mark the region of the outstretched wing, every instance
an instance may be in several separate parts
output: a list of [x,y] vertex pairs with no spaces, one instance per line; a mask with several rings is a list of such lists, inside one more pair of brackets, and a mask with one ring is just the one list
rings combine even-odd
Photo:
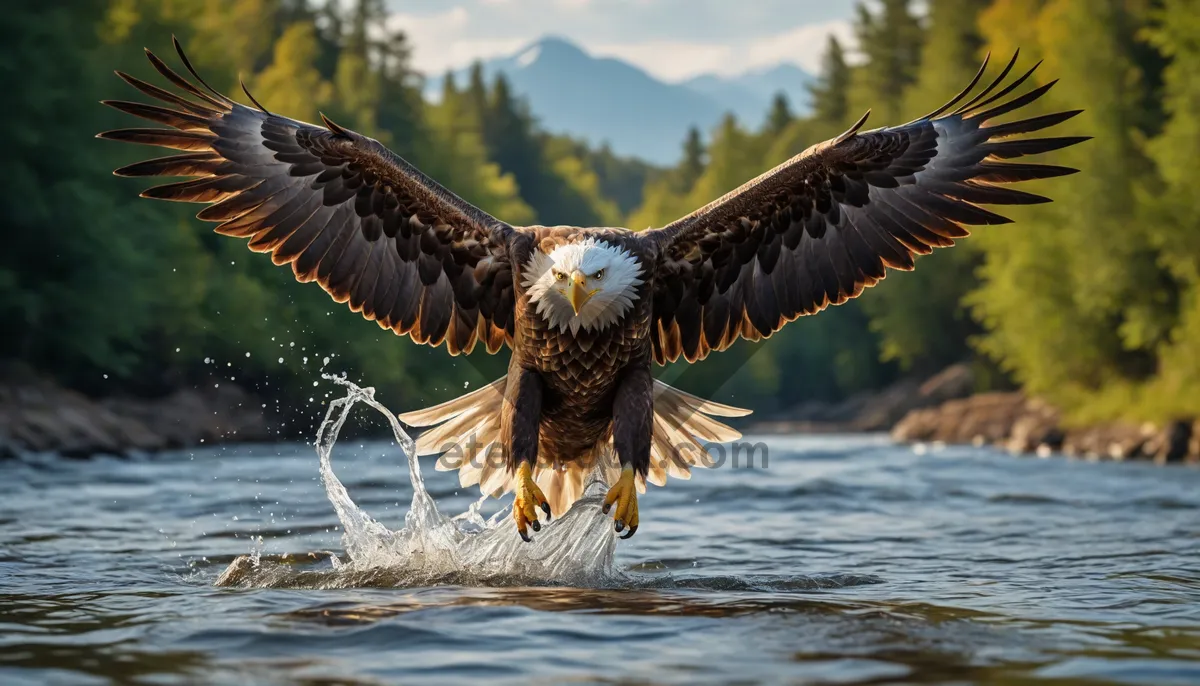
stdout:
[[198,213],[200,219],[218,222],[217,233],[247,239],[251,251],[271,253],[275,265],[290,264],[298,281],[316,281],[334,298],[395,333],[435,346],[445,342],[450,354],[470,352],[480,340],[491,353],[511,341],[514,303],[511,271],[504,245],[511,228],[448,191],[375,141],[325,120],[326,128],[307,124],[237,103],[206,86],[175,42],[184,65],[209,93],[186,81],[147,50],[152,65],[180,91],[173,93],[118,71],[119,76],[140,91],[170,106],[105,100],[110,107],[174,128],[124,129],[98,134],[102,138],[186,151],[181,154],[136,163],[115,171],[118,176],[193,177],[146,190],[143,197],[211,204]]
[[663,228],[642,234],[659,245],[652,333],[656,361],[663,363],[684,357],[691,362],[728,347],[740,337],[754,341],[765,338],[791,320],[849,300],[884,278],[887,268],[912,270],[915,254],[927,254],[969,234],[964,226],[1007,223],[1011,221],[979,205],[1048,203],[1048,198],[1001,186],[1006,183],[1066,175],[1078,170],[1056,166],[1001,161],[1056,150],[1084,141],[1087,137],[1010,138],[1041,130],[1076,116],[1078,109],[995,125],[990,121],[1032,103],[1055,85],[1053,81],[1017,97],[1007,97],[1031,76],[1036,66],[998,91],[1017,60],[1016,54],[993,82],[956,110],[946,113],[975,88],[987,65],[987,59],[970,85],[946,105],[926,116],[902,126],[859,132],[866,116],[839,137],[816,145],[703,208]]

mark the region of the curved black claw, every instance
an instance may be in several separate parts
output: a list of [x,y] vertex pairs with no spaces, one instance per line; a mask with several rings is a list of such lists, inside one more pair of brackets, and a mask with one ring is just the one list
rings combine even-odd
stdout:
[[624,540],[631,538],[635,534],[638,529],[638,525],[634,525],[629,528],[627,533],[619,537]]
[[524,542],[528,543],[532,541],[532,540],[527,534],[524,530],[518,530],[518,532]]
[[541,503],[541,508],[547,517],[547,521],[549,521],[551,514],[551,510],[549,505],[545,502]]
[[540,532],[541,528],[541,523],[537,519],[529,523],[534,532]]
[[619,532],[623,531],[625,527],[625,523],[621,520],[615,520],[615,531],[619,533]]

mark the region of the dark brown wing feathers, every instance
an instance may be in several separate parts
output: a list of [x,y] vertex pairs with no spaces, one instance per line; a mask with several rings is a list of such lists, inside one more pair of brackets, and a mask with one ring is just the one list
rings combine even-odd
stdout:
[[1004,85],[1018,58],[1015,54],[999,75],[967,102],[947,113],[975,89],[987,65],[987,59],[968,87],[929,115],[904,125],[861,132],[866,116],[837,138],[821,143],[688,216],[644,236],[658,243],[660,256],[655,281],[652,335],[656,360],[663,363],[683,357],[693,362],[742,338],[760,340],[796,318],[847,301],[884,278],[888,269],[913,269],[915,255],[926,254],[968,235],[967,226],[1009,223],[1009,219],[980,205],[1042,204],[1050,199],[997,184],[1062,176],[1078,170],[1059,166],[1001,161],[1057,150],[1088,139],[1084,137],[1012,138],[1060,124],[1079,113],[1079,109],[995,124],[990,121],[1034,102],[1055,85],[1053,81],[1011,99],[1009,95],[1030,78],[1037,66]]
[[143,197],[210,204],[197,217],[218,223],[218,233],[246,239],[251,250],[270,253],[276,265],[290,264],[298,281],[317,281],[335,299],[383,326],[420,343],[445,344],[451,353],[470,352],[480,340],[491,353],[512,340],[513,285],[504,242],[513,229],[453,195],[377,142],[323,119],[326,129],[271,114],[247,93],[257,109],[240,105],[211,88],[199,77],[176,42],[181,61],[207,92],[180,76],[148,50],[149,61],[179,92],[175,93],[119,72],[120,77],[139,91],[169,106],[105,100],[110,107],[173,128],[161,129],[132,128],[102,133],[101,138],[175,149],[183,153],[130,164],[114,172],[121,176],[190,177],[145,190]]

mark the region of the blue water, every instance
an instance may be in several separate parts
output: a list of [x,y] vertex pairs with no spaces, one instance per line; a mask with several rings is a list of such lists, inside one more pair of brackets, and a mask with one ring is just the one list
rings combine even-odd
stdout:
[[[315,448],[301,443],[234,446],[127,459],[99,456],[83,461],[36,455],[0,465],[0,683],[430,683],[491,682],[782,683],[1200,683],[1200,471],[1185,467],[1023,458],[975,447],[916,450],[873,436],[757,437],[770,447],[768,467],[704,470],[641,497],[641,528],[632,540],[616,542],[611,567],[583,587],[541,582],[525,573],[481,582],[448,569],[439,579],[381,567],[348,571],[341,527],[319,478]],[[401,530],[413,494],[404,457],[395,443],[342,440],[334,451],[335,470],[357,505],[391,530]],[[425,481],[441,513],[462,513],[478,496],[423,461]],[[590,529],[599,566],[610,534]],[[214,585],[235,559],[249,554],[226,580],[233,588]],[[582,507],[579,522],[595,516]]]

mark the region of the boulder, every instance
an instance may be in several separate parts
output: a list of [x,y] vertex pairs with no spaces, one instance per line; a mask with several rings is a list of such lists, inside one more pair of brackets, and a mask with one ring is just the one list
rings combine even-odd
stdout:
[[892,436],[895,440],[907,442],[920,441],[940,441],[950,443],[998,443],[1009,437],[1016,422],[1025,413],[1027,401],[1023,394],[1007,392],[991,392],[946,402],[939,406],[916,410],[905,416],[892,430]]
[[1011,453],[1038,453],[1039,455],[1061,450],[1065,435],[1060,426],[1060,414],[1057,409],[1038,399],[1027,399],[1021,412],[1012,425],[1004,446]]
[[261,403],[233,384],[207,383],[198,388],[178,390],[162,398],[114,398],[96,400],[42,378],[25,374],[0,380],[0,457],[27,452],[54,452],[69,456],[88,456],[99,453],[124,454],[131,452],[150,452],[205,443],[263,440],[269,437]]
[[1063,441],[1062,451],[1068,455],[1098,459],[1107,459],[1122,460],[1146,456],[1145,448],[1156,432],[1156,427],[1150,423],[1140,425],[1119,421],[1108,423],[1068,429]]
[[1169,423],[1150,438],[1143,447],[1145,455],[1153,458],[1158,463],[1181,462],[1188,458],[1190,445],[1193,435],[1193,423],[1189,421],[1177,420]]
[[261,402],[242,389],[228,382],[215,382],[210,380],[194,388],[177,390],[165,397],[152,400],[137,398],[112,398],[104,401],[105,407],[122,416],[133,418],[145,425],[165,442],[166,446],[174,448],[225,441],[255,441],[268,439],[267,427]]

